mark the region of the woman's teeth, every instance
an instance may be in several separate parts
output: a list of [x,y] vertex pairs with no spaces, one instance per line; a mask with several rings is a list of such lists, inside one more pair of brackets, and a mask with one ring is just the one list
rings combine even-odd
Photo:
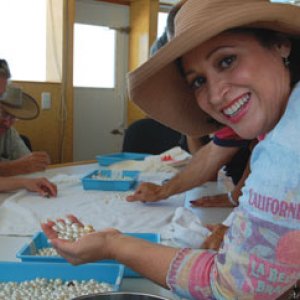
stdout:
[[223,110],[223,112],[226,116],[231,117],[238,113],[245,104],[249,101],[250,97],[249,93],[242,98],[236,102],[231,106]]

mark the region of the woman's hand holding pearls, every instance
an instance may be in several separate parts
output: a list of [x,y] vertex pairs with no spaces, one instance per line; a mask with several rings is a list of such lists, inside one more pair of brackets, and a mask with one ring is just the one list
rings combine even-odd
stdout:
[[60,239],[72,241],[76,241],[81,237],[85,235],[95,231],[92,225],[85,225],[80,222],[77,218],[71,215],[64,219],[59,219],[55,222],[51,221],[48,221],[48,225],[52,223],[52,229],[57,233],[57,237]]
[[72,264],[76,265],[104,259],[115,259],[116,254],[114,253],[119,249],[115,242],[124,236],[117,230],[109,228],[104,230],[101,232],[96,232],[91,225],[85,225],[78,220],[75,216],[71,215],[64,219],[59,219],[55,222],[49,220],[48,222],[41,225],[43,230],[58,253]]

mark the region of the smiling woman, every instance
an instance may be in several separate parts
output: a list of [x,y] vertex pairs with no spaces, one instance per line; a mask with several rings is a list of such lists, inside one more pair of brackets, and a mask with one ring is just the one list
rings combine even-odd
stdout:
[[[231,127],[243,137],[266,137],[253,150],[250,167],[251,171],[239,200],[240,206],[235,208],[232,223],[219,250],[183,249],[154,245],[125,236],[116,231],[94,232],[72,243],[59,239],[50,224],[43,224],[44,230],[60,254],[74,264],[79,264],[106,258],[114,258],[154,281],[169,288],[181,297],[189,299],[223,299],[272,300],[277,298],[295,284],[300,275],[299,243],[300,239],[300,218],[298,209],[300,201],[300,105],[300,83],[294,83],[299,79],[293,71],[294,67],[299,69],[299,61],[294,55],[300,56],[295,41],[300,38],[300,8],[285,4],[275,4],[265,0],[186,0],[181,2],[175,21],[175,36],[147,62],[129,75],[129,86],[130,96],[147,114],[163,123],[187,134],[200,136],[214,131],[215,125],[208,122],[210,116]],[[255,32],[265,32],[270,42],[263,44]],[[185,76],[178,69],[178,59]],[[265,200],[254,201],[254,197]],[[256,30],[243,30],[250,27]]]

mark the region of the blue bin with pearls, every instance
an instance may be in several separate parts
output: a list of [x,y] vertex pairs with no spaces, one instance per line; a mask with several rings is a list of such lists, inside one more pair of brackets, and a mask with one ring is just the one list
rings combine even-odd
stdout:
[[5,283],[12,282],[18,283],[32,280],[51,279],[59,279],[61,283],[75,281],[86,282],[90,280],[94,280],[97,282],[103,282],[109,284],[113,291],[119,291],[124,272],[124,266],[119,264],[88,264],[77,266],[73,266],[66,263],[39,263],[25,262],[21,263],[17,262],[0,262],[0,285]]
[[124,170],[120,171],[105,169],[100,170],[96,170],[81,178],[84,190],[93,190],[114,191],[127,191],[135,188],[138,178],[140,172],[136,171]]
[[[52,256],[39,255],[39,251],[46,248],[50,248],[53,246],[49,242],[46,236],[43,232],[37,232],[29,243],[27,243],[17,252],[16,257],[22,260],[22,262],[45,263],[66,263],[66,261],[63,257],[59,256],[55,256],[51,255]],[[160,234],[154,233],[124,233],[125,235],[134,237],[135,238],[139,238],[154,243],[160,243]],[[127,267],[125,267],[124,273],[124,277],[140,277],[140,274],[139,274]],[[120,265],[120,263],[114,260],[104,260],[102,261],[96,262],[93,264],[107,264]]]

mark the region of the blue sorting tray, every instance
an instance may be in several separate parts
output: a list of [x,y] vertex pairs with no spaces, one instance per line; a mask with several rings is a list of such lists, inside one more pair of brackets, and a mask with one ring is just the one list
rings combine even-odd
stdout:
[[32,280],[38,277],[40,278],[53,279],[59,278],[64,281],[75,280],[85,280],[94,279],[97,281],[105,282],[112,285],[114,291],[118,291],[123,278],[124,266],[120,264],[88,264],[77,266],[73,266],[66,263],[50,263],[14,262],[0,262],[0,282],[14,281],[19,282],[27,280]]
[[[126,180],[122,180],[112,179],[114,178],[113,174],[117,171],[110,170],[104,169],[106,170],[96,170],[90,173],[82,178],[82,182],[84,190],[92,190],[115,191],[127,191],[136,187],[139,171],[129,171],[124,170],[119,172],[122,176],[127,178]],[[106,180],[96,179],[91,177],[99,174],[108,178]],[[111,176],[112,180],[109,179]]]
[[[51,247],[51,244],[49,243],[47,238],[43,232],[37,232],[29,243],[27,243],[17,252],[16,257],[22,260],[22,262],[47,263],[62,263],[67,261],[63,257],[59,256],[39,256],[35,255],[39,249]],[[146,240],[153,243],[160,243],[160,234],[154,233],[123,233],[126,235]],[[127,277],[140,277],[140,275],[129,268],[125,267],[124,276]],[[107,263],[116,265],[120,265],[117,261],[111,260],[103,260],[105,261],[100,261],[93,264],[103,264]]]
[[138,160],[140,161],[146,159],[144,158],[150,155],[150,154],[137,153],[131,152],[122,152],[120,153],[115,153],[104,155],[97,155],[96,158],[100,166],[108,166],[115,163],[126,160]]

